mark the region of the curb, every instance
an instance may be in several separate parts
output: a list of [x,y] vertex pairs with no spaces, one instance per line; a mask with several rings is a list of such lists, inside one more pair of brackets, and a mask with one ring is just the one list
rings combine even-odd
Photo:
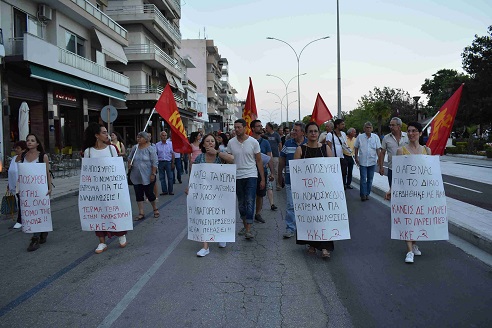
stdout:
[[[448,229],[450,233],[477,247],[482,250],[492,255],[492,239],[484,235],[475,229],[475,230],[469,226],[465,226],[453,221],[453,217],[448,212],[448,223],[449,221]],[[384,191],[377,186],[373,186],[371,192],[380,196],[384,198],[386,191]],[[360,188],[360,178],[353,176],[352,181],[358,183]]]

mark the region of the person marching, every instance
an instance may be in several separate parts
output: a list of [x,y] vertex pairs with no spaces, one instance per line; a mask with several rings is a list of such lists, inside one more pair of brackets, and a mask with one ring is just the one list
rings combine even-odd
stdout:
[[26,151],[27,147],[26,141],[22,140],[15,143],[14,148],[16,155],[11,159],[11,163],[8,170],[8,182],[7,189],[11,194],[15,194],[17,198],[18,209],[18,213],[17,220],[12,229],[18,229],[22,227],[21,215],[20,204],[20,197],[17,191],[18,169],[16,160],[22,153]]

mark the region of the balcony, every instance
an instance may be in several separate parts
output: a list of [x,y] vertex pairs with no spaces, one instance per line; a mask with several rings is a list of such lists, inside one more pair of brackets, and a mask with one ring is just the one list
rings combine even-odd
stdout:
[[69,0],[78,6],[83,9],[90,15],[115,32],[127,41],[127,30],[125,29],[115,21],[100,10],[87,0]]
[[[130,86],[130,94],[126,96],[127,101],[146,101],[157,102],[159,99],[164,89],[162,86],[134,85],[136,86]],[[178,108],[184,108],[184,99],[181,97],[173,94]]]
[[120,91],[126,94],[129,92],[129,79],[128,77],[108,68],[98,64],[88,59],[61,48],[31,34],[25,33],[23,38],[12,38],[8,55],[13,56],[22,56],[21,60],[40,65],[67,74],[75,76],[88,81]]
[[157,46],[153,44],[139,44],[135,45],[131,45],[125,49],[125,53],[129,61],[143,62],[149,66],[156,69],[160,69],[165,68],[173,72],[177,76],[182,76],[183,72],[182,67],[178,63],[178,61],[170,56]]
[[[113,7],[108,8],[107,12],[112,18],[121,23],[126,24],[143,24],[150,31],[155,31],[157,26],[165,35],[171,38],[178,47],[180,47],[181,41],[181,34],[178,27],[174,26],[171,22],[167,20],[158,8],[152,4],[146,4],[144,5]],[[156,36],[160,37],[160,33]]]

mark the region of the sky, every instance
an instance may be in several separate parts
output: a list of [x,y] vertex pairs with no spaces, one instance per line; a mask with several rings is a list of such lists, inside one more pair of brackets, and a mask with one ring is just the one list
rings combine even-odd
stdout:
[[[307,74],[300,77],[301,118],[312,113],[317,94],[321,95],[333,115],[337,115],[337,0],[316,0],[304,1],[282,0],[182,0],[180,27],[183,39],[213,38],[221,56],[228,59],[230,84],[237,90],[239,99],[246,99],[249,81],[248,77],[252,78],[259,118],[265,122],[272,120],[276,122],[297,120],[299,116],[297,89],[297,59],[293,50],[285,43],[265,38],[272,37],[288,42],[298,53],[311,41],[326,36],[330,38],[314,42],[305,48],[300,57],[299,72]],[[421,102],[427,102],[420,90],[421,85],[440,69],[453,69],[463,73],[461,55],[464,48],[472,43],[476,35],[486,36],[488,26],[492,24],[492,1],[488,0],[339,0],[340,28],[341,110],[347,112],[357,107],[358,100],[376,87],[400,88],[414,96],[421,96]],[[279,79],[265,75],[276,75],[287,83],[293,78],[288,87],[288,95],[289,109],[287,115],[285,97],[282,114],[280,110],[279,98],[285,95],[285,84]]]

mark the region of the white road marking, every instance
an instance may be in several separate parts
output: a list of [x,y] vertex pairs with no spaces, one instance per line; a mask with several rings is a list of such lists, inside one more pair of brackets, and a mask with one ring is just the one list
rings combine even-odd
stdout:
[[442,182],[445,184],[446,184],[456,187],[460,188],[474,192],[478,193],[482,193],[483,192],[472,189],[461,186],[454,184],[446,182]]

